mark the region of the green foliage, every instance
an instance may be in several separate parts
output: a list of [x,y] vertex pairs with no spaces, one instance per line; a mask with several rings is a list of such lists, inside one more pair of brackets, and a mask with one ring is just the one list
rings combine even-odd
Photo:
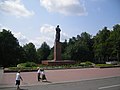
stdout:
[[109,64],[97,64],[94,66],[99,67],[104,67],[113,66],[115,65]]
[[[100,62],[104,63],[104,62],[108,60],[105,60],[109,57],[108,54],[109,48],[108,47],[109,43],[108,45],[108,41],[110,34],[110,30],[107,29],[107,27],[104,27],[102,31],[98,31],[100,32],[98,33],[97,34],[94,38],[94,46],[93,44],[94,50],[94,54],[96,61],[94,62],[102,63]],[[98,60],[99,60],[99,61],[98,62]]]
[[92,60],[93,58],[92,46],[93,42],[91,38],[91,34],[90,36],[89,34],[85,32],[80,35],[82,36],[77,35],[77,37],[72,37],[74,38],[69,39],[68,45],[65,50],[64,55],[62,55],[66,58],[65,59],[77,60],[75,61],[80,60],[82,61],[87,60]]
[[18,56],[20,56],[20,51],[19,53],[20,49],[19,42],[18,41],[8,29],[8,31],[4,29],[2,30],[4,31],[0,32],[0,64],[4,67],[16,65],[16,64],[20,62],[18,61],[22,59]]
[[40,61],[43,60],[47,60],[48,55],[49,57],[50,52],[50,48],[47,44],[45,41],[37,51],[37,54]]
[[35,46],[33,43],[29,43],[25,45],[24,44],[23,48],[25,52],[26,58],[26,60],[29,60],[29,62],[37,62],[38,61],[37,56],[37,54]]
[[112,31],[108,40],[109,42],[110,54],[111,52],[110,57],[116,57],[119,62],[120,60],[120,25],[118,24],[114,26],[113,27],[113,31]]
[[54,58],[54,48],[51,48],[49,56],[46,58],[49,60],[53,60]]
[[33,62],[28,62],[24,63],[21,63],[17,65],[18,68],[31,67],[37,67],[37,64]]
[[81,62],[80,65],[81,66],[85,67],[94,66],[95,64],[89,61],[85,61],[87,62]]

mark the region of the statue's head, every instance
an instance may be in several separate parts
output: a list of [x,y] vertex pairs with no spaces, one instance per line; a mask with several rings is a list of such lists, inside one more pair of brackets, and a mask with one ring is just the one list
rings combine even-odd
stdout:
[[56,26],[59,27],[59,25]]

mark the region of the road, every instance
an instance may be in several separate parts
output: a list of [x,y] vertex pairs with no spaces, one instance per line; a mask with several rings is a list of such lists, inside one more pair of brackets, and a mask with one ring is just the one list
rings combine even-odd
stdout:
[[[62,83],[52,84],[39,85],[29,86],[23,86],[22,85],[21,90],[120,90],[120,76],[115,76],[117,77],[102,78],[97,79],[85,80],[73,82]],[[14,87],[10,87],[5,88],[0,88],[0,90],[16,90],[16,88]]]

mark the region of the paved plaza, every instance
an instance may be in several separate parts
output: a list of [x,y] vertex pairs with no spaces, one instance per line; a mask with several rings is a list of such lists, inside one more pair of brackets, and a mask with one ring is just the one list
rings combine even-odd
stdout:
[[[37,79],[37,72],[21,72],[21,76],[22,76],[24,81],[22,82],[21,83],[21,87],[29,87],[33,86],[34,89],[34,86],[39,87],[37,86],[52,85],[57,84],[70,83],[83,81],[90,80],[101,79],[105,78],[120,77],[120,68],[106,68],[102,69],[98,68],[86,68],[84,69],[71,69],[55,70],[45,70],[46,75],[48,80],[47,82],[38,82]],[[17,87],[15,85],[15,77],[16,73],[0,73],[1,74],[0,77],[1,77],[0,82],[0,89],[2,90],[4,88],[13,88]]]

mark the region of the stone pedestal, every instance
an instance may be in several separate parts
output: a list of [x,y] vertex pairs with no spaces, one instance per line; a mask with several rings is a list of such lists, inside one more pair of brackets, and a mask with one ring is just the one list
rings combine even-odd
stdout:
[[61,43],[59,42],[55,42],[54,47],[54,61],[58,61],[62,60],[61,55]]
[[50,60],[46,60],[41,62],[43,63],[42,64],[51,66],[62,65],[66,65],[75,64],[75,61],[69,60],[56,60],[58,61]]
[[54,60],[46,60],[42,61],[42,64],[47,65],[51,65],[49,66],[56,65],[64,65],[75,64],[75,61],[69,60],[62,60],[61,55],[61,42],[57,42],[57,40],[54,44]]

